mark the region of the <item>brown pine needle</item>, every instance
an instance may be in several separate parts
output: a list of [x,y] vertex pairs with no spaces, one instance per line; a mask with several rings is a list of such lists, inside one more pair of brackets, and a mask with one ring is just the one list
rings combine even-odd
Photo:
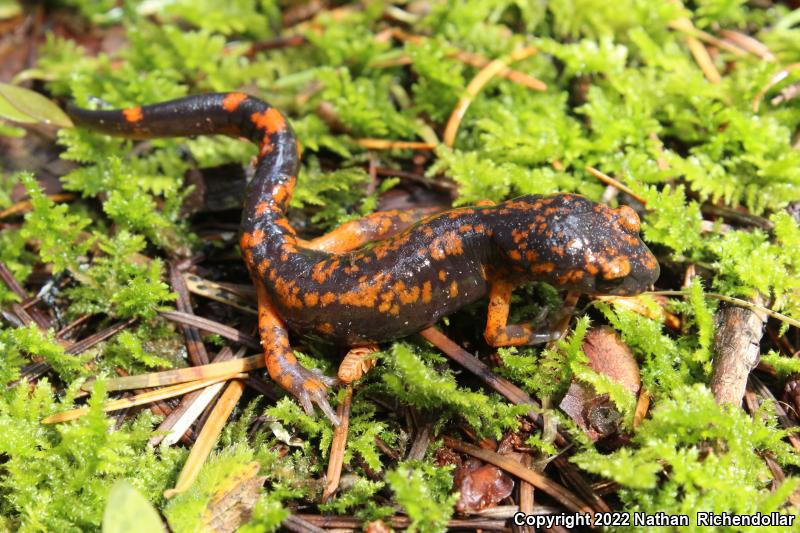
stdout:
[[[26,200],[17,203],[1,211],[0,212],[0,219],[6,218],[14,215],[23,214],[31,210],[33,207],[31,202]],[[58,194],[47,195],[47,198],[56,203],[70,201],[75,198],[75,194],[66,193]]]
[[613,178],[591,166],[586,166],[585,169],[595,177],[604,183],[624,192],[644,205],[646,205],[647,201],[621,182]]
[[747,51],[745,50],[736,43],[720,39],[704,31],[697,29],[689,18],[683,17],[672,21],[668,24],[670,28],[682,32],[688,36],[707,43],[718,48],[725,50],[737,56],[743,56],[747,55]]
[[[500,70],[496,75],[534,90],[543,91],[547,89],[547,84],[536,78],[522,72],[507,67]],[[448,57],[456,59],[466,64],[476,68],[483,68],[490,64],[491,60],[479,54],[457,49],[447,53]],[[393,37],[404,42],[420,43],[425,38],[419,35],[410,34],[398,28],[392,28],[389,31]],[[413,62],[409,56],[400,56],[394,60],[397,65],[409,64]],[[385,66],[391,66],[389,60]]]
[[337,415],[341,423],[335,428],[329,455],[329,462],[327,470],[327,483],[322,496],[322,502],[327,503],[337,491],[339,486],[347,439],[352,398],[352,386],[348,385],[345,390],[345,396],[337,409]]
[[[110,401],[103,406],[104,412],[108,412],[128,408],[177,396],[200,389],[231,378],[241,376],[237,373],[231,376],[223,376],[210,379],[194,381],[140,394],[127,398]],[[76,419],[86,415],[89,411],[89,407],[83,407],[52,415],[42,420],[42,424],[48,424],[59,423]]]
[[637,428],[641,424],[645,417],[649,408],[651,398],[649,392],[645,388],[641,388],[638,398],[633,419],[633,429]]
[[[760,312],[796,328],[800,328],[800,321],[761,305],[738,298],[716,293],[704,293],[705,297],[715,299],[748,309],[755,312]],[[664,291],[649,291],[642,294],[672,296],[689,296],[689,291],[662,290]]]
[[696,38],[691,36],[686,36],[686,42],[695,60],[705,76],[710,83],[717,84],[721,82],[721,76],[704,45]]
[[367,138],[354,139],[358,145],[368,149],[377,150],[409,149],[414,150],[432,150],[436,148],[437,145],[423,142],[409,141],[399,141],[383,139]]
[[188,290],[192,293],[222,303],[226,304],[241,311],[257,315],[257,309],[252,305],[254,300],[231,290],[224,285],[188,273],[183,275]]
[[795,63],[787,66],[778,71],[777,73],[772,76],[766,86],[759,91],[754,97],[752,105],[753,112],[758,112],[759,110],[761,101],[767,92],[787,77],[791,72],[800,68],[800,63]]
[[526,481],[538,489],[548,494],[570,511],[584,513],[591,513],[592,509],[584,502],[566,488],[533,470],[525,467],[518,462],[504,455],[459,441],[447,436],[443,436],[443,441],[446,446],[456,451],[469,454],[483,461],[490,463],[515,476]]
[[192,484],[199,473],[201,468],[216,442],[223,428],[244,390],[244,383],[239,380],[235,380],[230,383],[221,396],[199,434],[180,473],[174,489],[170,489],[164,492],[165,498],[170,498],[188,489]]
[[771,62],[775,60],[775,57],[770,50],[765,44],[751,36],[734,30],[721,30],[720,32],[725,39],[725,42],[733,43],[735,45],[766,61]]
[[485,85],[494,77],[507,68],[507,63],[521,60],[536,54],[539,50],[534,47],[527,47],[516,50],[509,55],[507,60],[499,59],[492,61],[488,64],[471,80],[466,89],[466,95],[461,98],[452,112],[445,129],[444,136],[444,144],[449,147],[453,146],[459,126],[465,114],[472,102],[477,96]]
[[128,376],[107,380],[107,390],[112,391],[142,388],[150,388],[192,381],[212,379],[222,377],[229,379],[233,375],[264,367],[266,362],[264,356],[260,354],[241,359],[235,359],[219,363],[213,363],[206,365],[164,371],[134,376]]

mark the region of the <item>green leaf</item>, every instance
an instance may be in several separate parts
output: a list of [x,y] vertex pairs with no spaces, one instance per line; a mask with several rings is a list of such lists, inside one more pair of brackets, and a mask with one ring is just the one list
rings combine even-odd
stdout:
[[0,82],[0,115],[11,120],[30,123],[37,122],[63,127],[73,127],[73,123],[61,109],[49,100],[38,93],[24,88]]
[[133,533],[141,531],[155,532],[164,530],[160,517],[150,502],[143,496],[126,480],[120,480],[112,486],[104,514],[102,528],[102,533]]

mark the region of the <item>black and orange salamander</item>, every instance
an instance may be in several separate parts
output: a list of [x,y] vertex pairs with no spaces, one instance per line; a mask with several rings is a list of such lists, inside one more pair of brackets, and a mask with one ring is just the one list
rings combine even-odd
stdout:
[[248,138],[260,147],[255,170],[245,199],[241,227],[241,251],[257,290],[260,334],[269,375],[312,413],[314,403],[336,424],[337,419],[327,400],[327,387],[335,381],[302,367],[292,353],[288,331],[350,347],[364,347],[416,333],[470,303],[489,294],[488,316],[484,336],[491,346],[525,345],[548,340],[553,336],[528,324],[507,324],[512,288],[526,281],[541,280],[559,288],[591,294],[634,295],[647,289],[659,276],[659,263],[639,237],[640,224],[637,214],[628,205],[613,209],[575,194],[529,195],[500,203],[457,208],[424,217],[425,210],[377,212],[312,241],[301,240],[286,217],[299,168],[300,146],[284,114],[258,98],[237,92],[196,95],[154,105],[117,110],[88,110],[72,107],[67,110],[76,124],[109,134],[135,138],[220,134]]

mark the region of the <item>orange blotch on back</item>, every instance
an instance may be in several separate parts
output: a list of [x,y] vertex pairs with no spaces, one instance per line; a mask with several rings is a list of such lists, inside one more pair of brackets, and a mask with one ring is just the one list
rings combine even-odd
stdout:
[[286,129],[286,123],[282,114],[276,108],[270,108],[260,113],[253,113],[251,116],[251,120],[256,127],[265,130],[266,134],[271,134],[282,131]]
[[238,92],[234,92],[227,94],[223,101],[223,108],[228,112],[232,112],[236,110],[241,103],[243,101],[247,98],[246,94]]
[[135,123],[140,122],[143,118],[143,114],[141,106],[137,106],[130,108],[124,109],[122,112],[124,117],[127,122],[131,123]]

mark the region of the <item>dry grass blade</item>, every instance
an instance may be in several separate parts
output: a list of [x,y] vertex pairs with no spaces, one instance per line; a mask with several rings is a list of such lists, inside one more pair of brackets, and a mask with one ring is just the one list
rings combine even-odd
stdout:
[[165,498],[170,498],[188,489],[197,477],[203,464],[210,453],[231,413],[242,394],[245,384],[239,380],[234,380],[227,387],[214,408],[208,420],[201,430],[195,443],[179,476],[174,489],[170,489],[164,492]]
[[573,512],[589,513],[593,511],[590,506],[564,487],[544,476],[526,467],[506,456],[444,436],[443,441],[446,446],[458,452],[466,453],[484,461],[490,463],[515,476],[526,481],[549,495],[561,503],[564,507]]
[[507,68],[507,62],[515,62],[537,54],[539,50],[531,46],[514,51],[509,55],[507,60],[499,59],[492,61],[488,64],[471,80],[466,89],[466,95],[461,98],[452,112],[446,126],[443,138],[444,144],[449,147],[453,146],[459,126],[465,114],[472,102],[486,84],[494,77]]
[[337,413],[340,423],[335,429],[331,444],[327,474],[327,483],[322,496],[322,502],[327,503],[338,490],[344,458],[348,432],[352,398],[352,386],[347,386],[343,400],[338,406]]
[[180,324],[192,326],[210,333],[214,333],[233,341],[254,349],[261,349],[261,345],[255,337],[246,333],[212,320],[178,311],[163,311],[159,314],[165,318]]
[[[200,389],[224,380],[241,375],[237,373],[232,376],[225,376],[209,379],[190,382],[140,394],[131,397],[110,401],[103,406],[103,411],[108,412],[123,409],[140,405],[177,396]],[[81,417],[88,413],[89,407],[84,407],[60,413],[53,415],[42,420],[42,424],[50,424],[63,422],[76,419]]]
[[[194,367],[190,367],[112,379],[107,381],[107,390],[112,391],[142,388],[148,388],[200,380],[222,377],[228,379],[233,375],[264,367],[266,363],[263,355],[254,355],[249,357]],[[84,388],[88,387],[88,383]]]

